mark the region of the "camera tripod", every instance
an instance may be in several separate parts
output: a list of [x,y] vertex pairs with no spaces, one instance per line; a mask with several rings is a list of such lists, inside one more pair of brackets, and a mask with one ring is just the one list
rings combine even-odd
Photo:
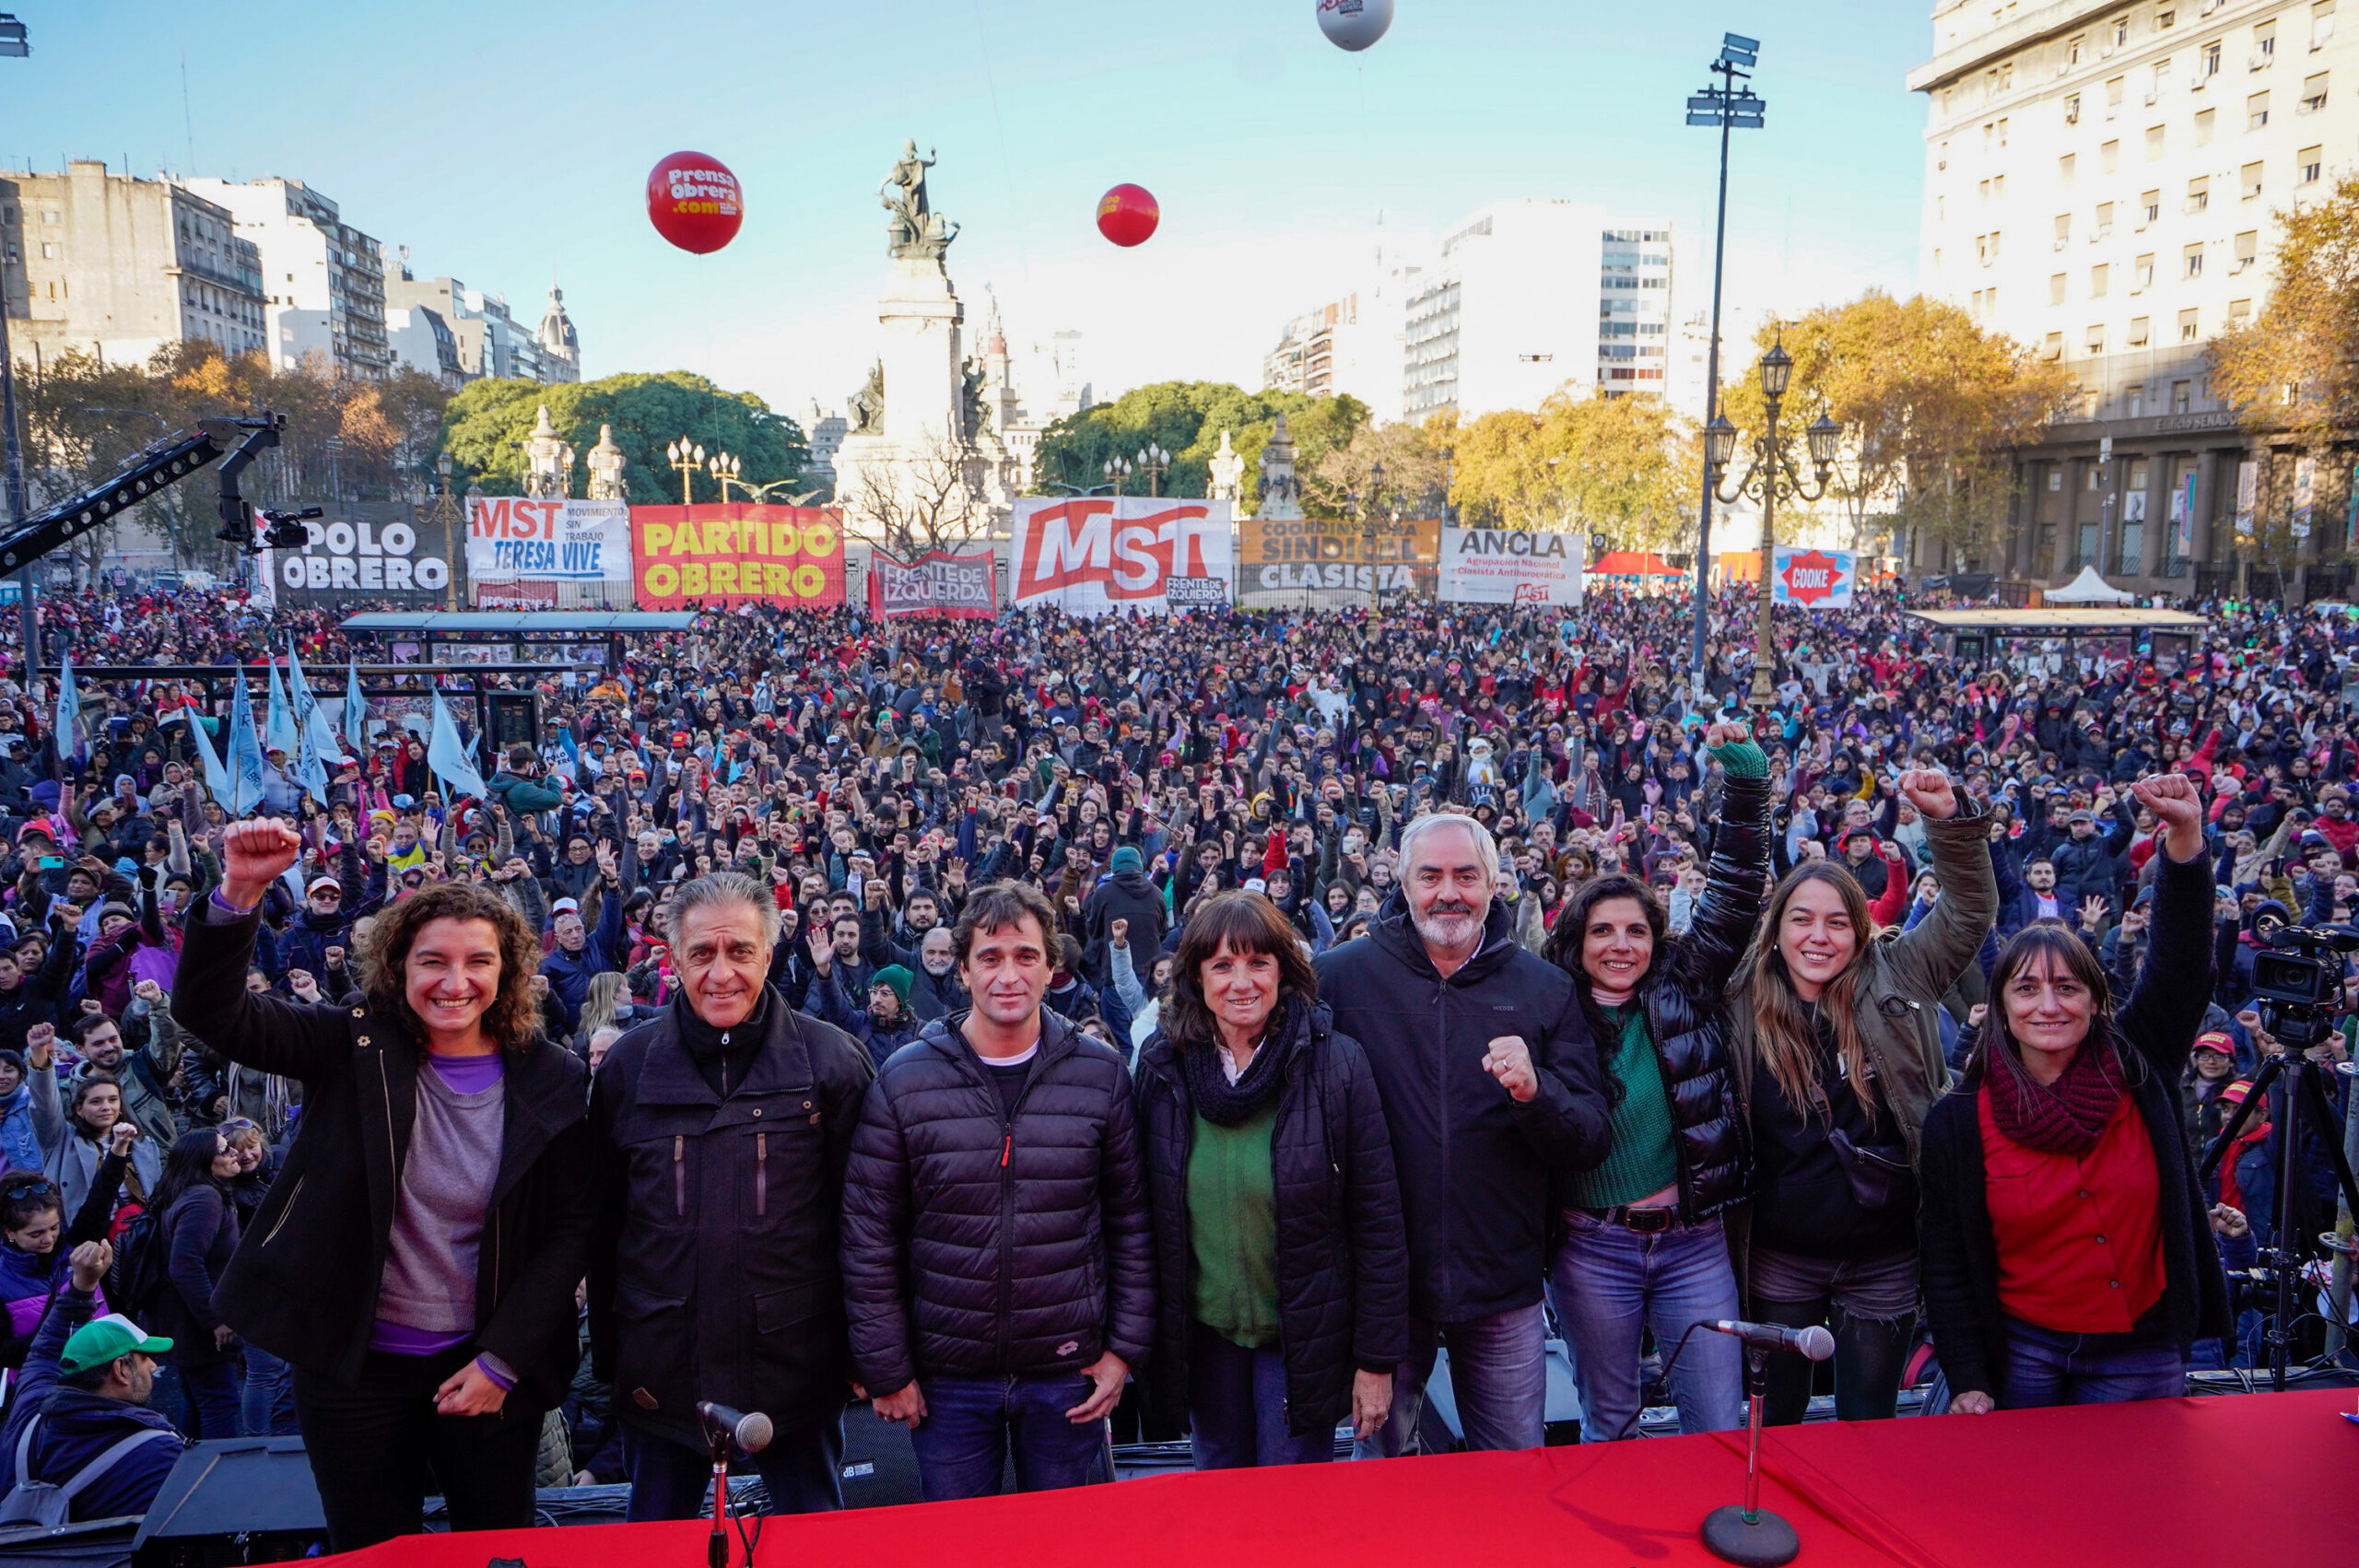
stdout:
[[2300,1142],[2305,1122],[2327,1152],[2345,1202],[2359,1215],[2359,1185],[2343,1153],[2343,1129],[2335,1116],[2324,1078],[2332,1068],[2311,1059],[2307,1052],[2327,1036],[2325,1019],[2289,1009],[2281,1015],[2271,1008],[2264,1021],[2284,1047],[2261,1066],[2245,1097],[2205,1153],[2200,1175],[2208,1183],[2247,1124],[2267,1105],[2270,1090],[2282,1077],[2285,1082],[2285,1114],[2277,1129],[2276,1167],[2274,1171],[2276,1246],[2257,1248],[2256,1258],[2270,1270],[2275,1284],[2274,1314],[2268,1334],[2272,1389],[2282,1392],[2286,1388],[2292,1349],[2295,1295],[2303,1265],[2310,1259],[2295,1240],[2306,1232],[2296,1223],[2297,1204],[2306,1204]]

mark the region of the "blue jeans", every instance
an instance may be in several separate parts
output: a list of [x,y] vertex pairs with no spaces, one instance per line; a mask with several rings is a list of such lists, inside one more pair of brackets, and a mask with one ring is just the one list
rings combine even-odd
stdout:
[[1288,1423],[1286,1375],[1281,1348],[1251,1349],[1239,1346],[1201,1323],[1191,1324],[1188,1371],[1191,1455],[1197,1470],[1329,1462],[1333,1458],[1334,1431],[1332,1425],[1304,1434],[1291,1433]]
[[248,1342],[243,1348],[244,1381],[241,1396],[241,1436],[293,1435],[299,1432],[295,1415],[291,1372],[288,1363],[260,1347]]
[[1571,1349],[1583,1407],[1583,1442],[1614,1441],[1635,1435],[1641,1409],[1640,1363],[1643,1331],[1650,1327],[1666,1363],[1677,1352],[1670,1387],[1684,1433],[1734,1430],[1744,1422],[1742,1348],[1733,1338],[1708,1330],[1688,1332],[1696,1322],[1740,1316],[1739,1299],[1722,1223],[1716,1218],[1693,1225],[1676,1223],[1667,1231],[1643,1235],[1580,1209],[1565,1212],[1568,1232],[1555,1258],[1550,1281],[1555,1306]]
[[1104,1419],[1076,1425],[1065,1413],[1090,1399],[1095,1385],[1076,1372],[988,1377],[951,1376],[920,1379],[927,1413],[911,1433],[924,1499],[929,1502],[997,1495],[1003,1470],[1012,1457],[1018,1491],[1034,1492],[1074,1487],[1111,1478],[1109,1426]]
[[233,1361],[211,1360],[194,1364],[177,1362],[186,1407],[187,1421],[182,1429],[187,1436],[202,1441],[238,1437],[240,1405]]
[[2156,1343],[2136,1334],[2077,1334],[2048,1329],[2008,1316],[2003,1324],[2008,1355],[1996,1396],[1999,1408],[2013,1410],[2176,1398],[2184,1392],[2188,1361],[2175,1343]]
[[[626,1419],[621,1423],[623,1458],[632,1489],[626,1512],[628,1522],[695,1519],[711,1494],[711,1465],[707,1452],[645,1432]],[[810,1425],[781,1432],[751,1461],[765,1484],[772,1515],[841,1511],[842,1417],[839,1414]]]
[[1393,1457],[1409,1451],[1423,1409],[1426,1385],[1435,1367],[1438,1346],[1447,1343],[1450,1357],[1450,1383],[1464,1446],[1471,1450],[1510,1450],[1540,1447],[1544,1442],[1545,1376],[1543,1317],[1539,1303],[1484,1317],[1453,1323],[1436,1323],[1412,1316],[1410,1325],[1411,1357],[1396,1372],[1394,1396],[1386,1423],[1371,1437],[1356,1441],[1354,1458]]

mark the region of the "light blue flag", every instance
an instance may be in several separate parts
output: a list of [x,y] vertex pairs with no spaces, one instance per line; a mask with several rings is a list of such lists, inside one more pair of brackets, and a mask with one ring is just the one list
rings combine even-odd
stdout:
[[299,737],[299,756],[294,774],[297,782],[324,808],[330,805],[328,776],[320,752],[311,729],[307,726],[300,730]]
[[368,708],[358,673],[357,661],[348,661],[348,674],[343,730],[350,755],[365,762],[368,758],[369,737],[367,733]]
[[61,655],[60,688],[55,709],[53,744],[62,764],[84,749],[77,683],[73,671],[69,650]]
[[287,692],[275,659],[268,659],[269,679],[268,704],[266,725],[266,747],[290,756],[295,755],[299,749],[295,720]]
[[468,794],[481,800],[488,797],[489,790],[463,743],[439,688],[433,694],[430,739],[427,756],[431,771],[446,785],[452,799]]
[[202,765],[206,790],[213,800],[227,806],[231,793],[229,778],[203,723],[198,710],[193,707],[184,706],[178,709],[178,716],[185,722],[195,741]]
[[[266,766],[261,743],[254,727],[254,717],[242,666],[233,664],[234,683],[228,766],[231,776],[229,809],[233,819],[259,807],[264,801]],[[273,684],[277,685],[274,670]]]
[[335,730],[311,692],[307,675],[300,666],[291,636],[289,641],[288,678],[299,727],[315,755],[323,762],[325,758],[343,755],[345,748]]

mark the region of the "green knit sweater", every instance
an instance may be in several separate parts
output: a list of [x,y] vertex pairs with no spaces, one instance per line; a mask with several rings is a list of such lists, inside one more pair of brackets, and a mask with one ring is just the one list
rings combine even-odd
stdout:
[[1620,1084],[1621,1097],[1611,1112],[1612,1151],[1602,1164],[1571,1178],[1574,1201],[1579,1207],[1602,1209],[1638,1202],[1676,1184],[1678,1174],[1670,1099],[1641,1003],[1636,1000],[1623,1008],[1603,1010],[1609,1022],[1619,1025],[1618,1038],[1602,1053],[1608,1077]]
[[1195,1319],[1240,1347],[1258,1349],[1277,1344],[1280,1326],[1276,1268],[1277,1246],[1273,1152],[1276,1095],[1237,1127],[1222,1127],[1196,1116],[1186,1176],[1190,1243],[1193,1264],[1191,1307]]

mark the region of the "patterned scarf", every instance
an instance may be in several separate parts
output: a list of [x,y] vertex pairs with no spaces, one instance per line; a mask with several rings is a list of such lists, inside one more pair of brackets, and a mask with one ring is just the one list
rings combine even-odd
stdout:
[[2042,1086],[2032,1078],[2004,1036],[1992,1042],[1987,1077],[1994,1119],[2001,1131],[2018,1144],[2044,1153],[2083,1157],[2093,1149],[2118,1106],[2125,1082],[2108,1031],[2101,1022],[2095,1024],[2067,1069],[2053,1084]]

